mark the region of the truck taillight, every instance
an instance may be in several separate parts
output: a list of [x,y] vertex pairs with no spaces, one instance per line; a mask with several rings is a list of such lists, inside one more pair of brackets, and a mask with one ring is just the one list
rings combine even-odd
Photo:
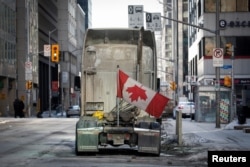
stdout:
[[127,140],[131,139],[130,138],[130,134],[125,134],[125,135],[124,139]]

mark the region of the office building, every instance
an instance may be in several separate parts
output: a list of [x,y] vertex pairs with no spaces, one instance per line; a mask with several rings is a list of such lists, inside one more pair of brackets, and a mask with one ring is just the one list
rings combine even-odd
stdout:
[[18,63],[16,59],[17,56],[16,51],[17,47],[16,40],[17,31],[16,26],[16,17],[18,17],[16,14],[16,4],[15,0],[8,0],[3,1],[0,1],[0,116],[8,116],[11,114],[9,113],[13,106],[12,107],[13,102],[17,95],[17,89],[16,82],[15,78],[17,77],[17,73],[16,67],[22,65],[20,64],[16,64]]
[[[196,79],[190,85],[189,91],[193,93],[197,107],[196,121],[202,121],[211,122],[215,121],[217,108],[219,107],[220,121],[226,123],[232,120],[236,114],[237,105],[249,105],[250,73],[249,74],[250,52],[249,46],[250,38],[250,17],[249,0],[220,0],[218,4],[218,11],[219,9],[218,19],[216,19],[216,0],[189,0],[189,23],[191,24],[198,25],[204,29],[200,29],[196,27],[189,27],[188,35],[189,55],[189,75]],[[234,51],[229,53],[225,50],[228,44],[234,46]],[[231,84],[227,85],[223,80],[228,77],[231,78]],[[217,30],[219,34],[219,39],[216,43],[216,34]],[[219,91],[219,98],[217,100],[216,91]],[[219,82],[217,82],[216,77],[219,73]],[[219,26],[219,29],[216,29],[216,22]]]
[[81,7],[83,10],[85,14],[85,29],[92,28],[92,0],[77,0],[77,2]]

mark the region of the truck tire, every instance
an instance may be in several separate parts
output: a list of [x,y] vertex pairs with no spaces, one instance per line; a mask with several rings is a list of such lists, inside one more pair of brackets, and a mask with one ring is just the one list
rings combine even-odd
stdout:
[[78,157],[80,154],[80,152],[79,152],[77,147],[78,145],[77,130],[76,129],[75,136],[75,153]]
[[191,120],[194,120],[195,118],[195,114],[193,114],[195,113],[191,114]]

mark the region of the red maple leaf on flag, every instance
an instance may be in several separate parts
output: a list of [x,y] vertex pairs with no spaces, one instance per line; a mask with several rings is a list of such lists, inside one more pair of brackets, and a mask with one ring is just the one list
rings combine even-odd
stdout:
[[142,89],[142,88],[137,86],[137,85],[132,86],[134,87],[129,87],[125,90],[129,93],[130,93],[132,94],[128,97],[130,97],[132,102],[135,100],[136,102],[137,100],[138,102],[139,96],[141,100],[145,100],[147,99],[146,90]]

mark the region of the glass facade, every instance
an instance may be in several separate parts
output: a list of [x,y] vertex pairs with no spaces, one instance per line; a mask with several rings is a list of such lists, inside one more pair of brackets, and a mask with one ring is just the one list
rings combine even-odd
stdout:
[[[13,0],[6,0],[0,2],[0,63],[8,64],[12,64],[12,66],[15,62],[16,54],[15,49],[16,51],[16,43],[15,38],[16,40],[16,12],[15,1]],[[1,76],[2,75],[7,73],[6,72],[0,71]]]
[[[249,12],[250,10],[250,3],[249,5],[250,0],[221,0],[220,7],[220,11],[223,12]],[[205,0],[204,7],[204,12],[208,13],[211,12],[216,12],[216,0]]]
[[14,100],[15,95],[15,91],[16,65],[16,0],[1,0],[0,3],[0,116],[6,116],[10,115],[10,111],[12,110],[12,104]]
[[[243,57],[250,56],[250,52],[249,48],[250,38],[249,36],[229,37],[225,37],[221,36],[220,39],[221,48],[223,48],[225,49],[226,44],[229,43],[230,43],[235,46],[236,49],[237,47],[237,50],[235,50],[235,57]],[[215,48],[215,37],[204,37],[202,41],[201,39],[201,43],[204,43],[204,52],[201,52],[200,58],[202,58],[204,56],[213,56],[213,48]],[[226,54],[225,56],[227,56]]]
[[92,0],[77,0],[77,2],[82,8],[85,13],[85,28],[87,29],[92,27]]
[[[196,104],[196,108],[195,117],[196,121],[201,122],[215,122],[216,118],[216,109],[217,111],[216,104],[216,92],[214,91],[214,87],[206,86],[208,87],[200,87],[196,95],[197,95],[195,103]],[[228,123],[230,119],[230,91],[221,90],[220,95],[220,101],[218,102],[220,106],[220,122],[223,123]]]

